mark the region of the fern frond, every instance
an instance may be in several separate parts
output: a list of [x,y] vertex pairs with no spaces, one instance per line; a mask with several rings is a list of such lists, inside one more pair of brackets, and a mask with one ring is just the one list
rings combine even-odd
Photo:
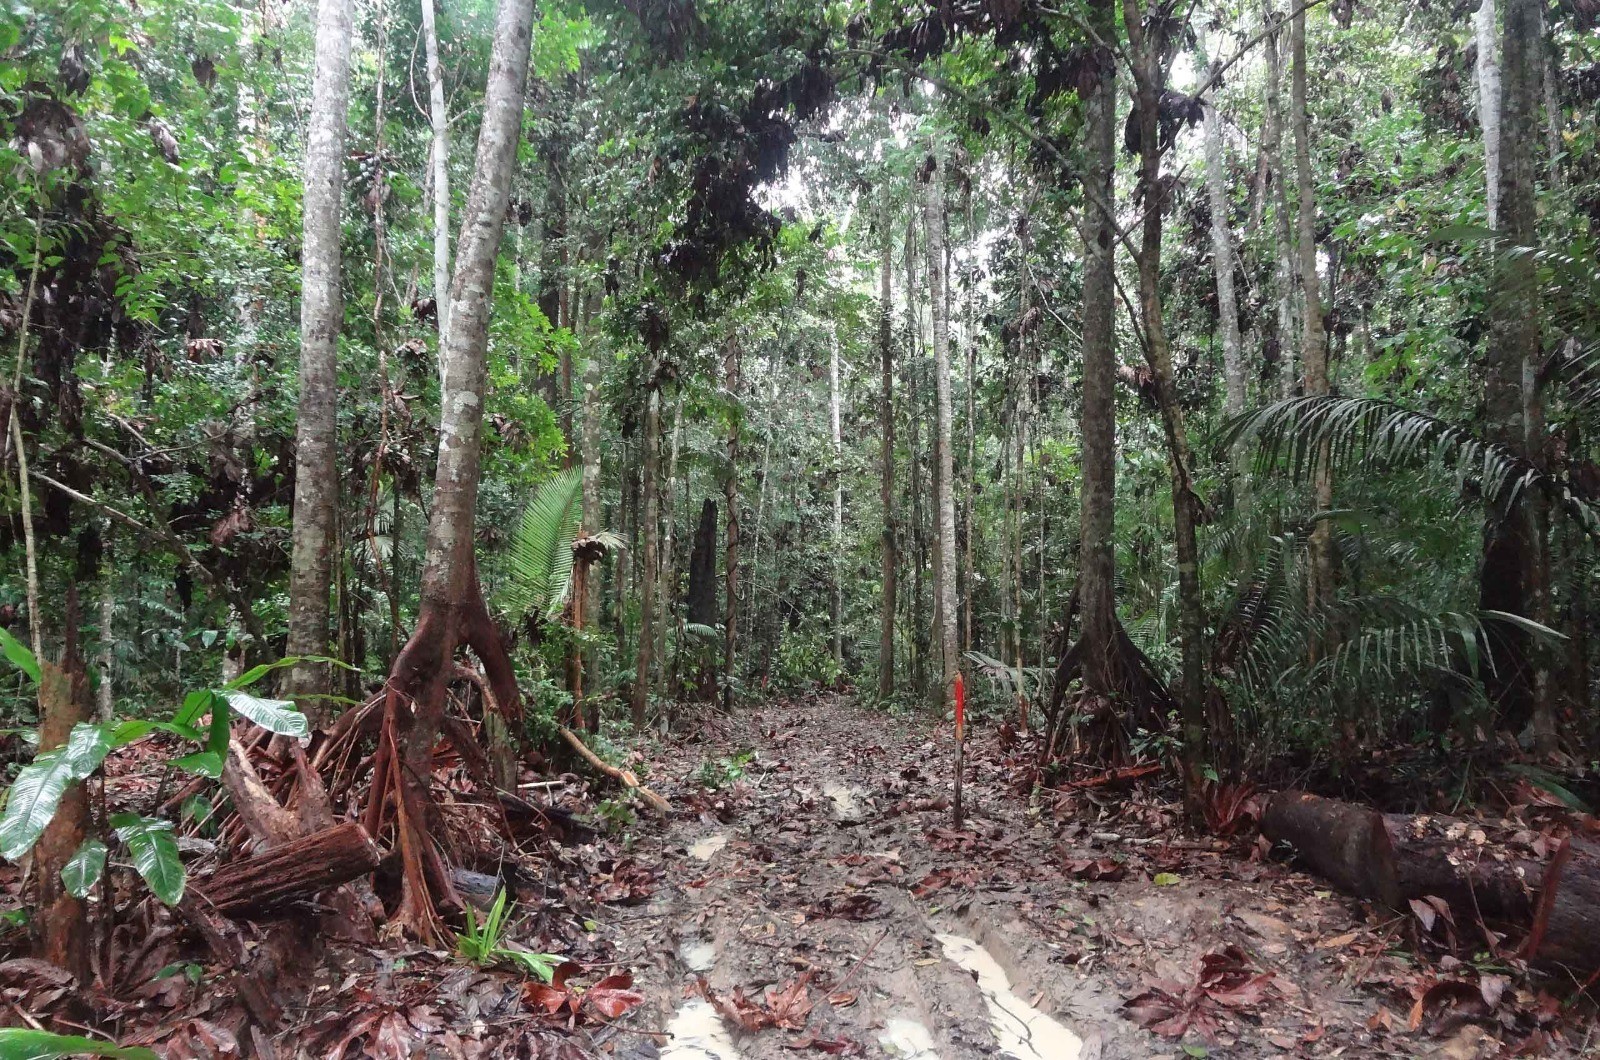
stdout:
[[519,616],[538,616],[550,621],[557,617],[565,603],[570,586],[574,559],[571,545],[580,528],[582,475],[579,469],[574,468],[556,474],[541,484],[524,510],[513,535],[507,553],[506,581],[501,598],[508,611]]

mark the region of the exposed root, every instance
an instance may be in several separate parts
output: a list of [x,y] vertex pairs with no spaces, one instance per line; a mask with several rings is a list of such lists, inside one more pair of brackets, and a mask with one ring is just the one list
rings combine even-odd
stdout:
[[[1061,754],[1111,767],[1129,764],[1131,738],[1140,729],[1155,733],[1166,729],[1168,715],[1178,707],[1150,660],[1130,638],[1119,621],[1103,668],[1110,678],[1109,694],[1085,693],[1076,698],[1071,714],[1066,710],[1069,686],[1084,674],[1084,653],[1089,649],[1081,638],[1063,653],[1057,666],[1047,718],[1047,737],[1043,745],[1044,760],[1049,761]],[[1083,720],[1072,725],[1073,716]]]

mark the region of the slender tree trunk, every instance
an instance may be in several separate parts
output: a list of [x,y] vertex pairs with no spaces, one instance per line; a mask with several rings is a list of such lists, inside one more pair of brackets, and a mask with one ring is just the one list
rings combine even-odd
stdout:
[[[1502,42],[1499,229],[1505,237],[1496,254],[1485,371],[1485,414],[1490,438],[1542,464],[1543,432],[1538,412],[1537,373],[1541,351],[1539,291],[1532,257],[1506,249],[1537,246],[1533,152],[1534,118],[1540,84],[1537,0],[1505,0]],[[1544,578],[1537,512],[1524,493],[1505,508],[1492,508],[1488,516],[1480,590],[1480,607],[1538,619]],[[1525,632],[1499,623],[1490,634],[1490,664],[1484,665],[1486,689],[1505,726],[1515,731],[1532,722],[1536,749],[1542,754],[1554,750],[1558,742],[1549,702],[1540,696],[1536,647]]]
[[[737,640],[740,514],[739,510],[738,463],[740,451],[740,416],[736,414],[731,418],[726,442],[727,466],[724,488],[727,517],[725,564],[724,683],[722,701],[725,710],[731,710],[734,704]],[[736,339],[729,338],[725,350],[724,374],[730,396],[737,402],[741,389],[741,348]]]
[[671,672],[667,662],[667,632],[678,589],[678,576],[674,541],[675,517],[673,491],[677,477],[678,461],[682,428],[683,394],[680,389],[674,401],[673,422],[666,473],[661,484],[662,539],[661,562],[661,580],[657,626],[656,664],[658,669],[658,693],[664,698],[670,698],[675,692],[671,685]]
[[429,94],[429,118],[431,134],[431,152],[433,212],[433,274],[438,332],[438,345],[441,352],[446,348],[450,311],[450,196],[448,116],[446,110],[435,13],[434,0],[421,0],[421,9]]
[[[602,528],[600,416],[598,393],[601,381],[599,354],[599,337],[591,326],[598,312],[600,295],[597,289],[585,293],[580,328],[582,348],[585,355],[581,396],[582,524],[584,534],[593,535]],[[598,573],[590,571],[585,575],[583,613],[588,624],[595,625],[600,619],[601,584]],[[592,649],[584,658],[584,671],[592,673],[595,667],[595,653]],[[574,705],[581,718],[594,722],[580,702]]]
[[830,335],[829,392],[831,446],[832,512],[832,604],[831,608],[832,652],[836,679],[843,677],[843,592],[842,567],[844,546],[843,537],[843,489],[842,466],[843,461],[841,423],[838,337],[836,333]]
[[883,518],[882,540],[882,592],[878,662],[878,698],[881,703],[893,697],[895,686],[895,623],[897,600],[898,544],[895,480],[894,363],[892,327],[892,269],[891,190],[886,176],[881,195],[879,223],[880,233],[878,346],[881,366],[881,386],[879,408],[880,430],[880,500]]
[[942,707],[951,701],[951,685],[958,670],[955,583],[958,560],[956,552],[952,426],[953,421],[948,312],[946,297],[943,173],[931,154],[924,191],[924,222],[928,259],[928,283],[932,313],[932,341],[935,367],[937,460],[937,542],[940,576],[938,580],[939,641],[942,682],[934,705]]
[[431,835],[437,814],[429,792],[433,750],[445,706],[445,694],[455,648],[465,641],[479,657],[498,708],[515,719],[520,713],[520,698],[510,660],[486,610],[477,578],[473,545],[481,461],[482,420],[487,378],[487,343],[495,262],[501,242],[524,106],[534,10],[533,0],[502,0],[498,11],[472,184],[468,197],[451,293],[450,326],[444,351],[440,433],[434,493],[430,509],[416,630],[395,661],[388,685],[385,722],[366,811],[368,832],[377,835],[393,797],[398,847],[402,857],[402,900],[396,919],[430,943],[440,934],[432,895],[454,895],[448,872]]
[[[286,652],[291,656],[327,656],[329,649],[329,606],[339,485],[337,465],[337,349],[342,320],[341,273],[341,217],[352,22],[349,0],[320,0],[317,21],[315,73],[305,169],[303,212],[301,347],[296,435],[296,468]],[[304,697],[327,691],[327,667],[321,664],[301,664],[292,669],[290,692]],[[316,725],[326,719],[326,699],[305,698],[300,705]]]
[[965,301],[966,391],[966,498],[964,508],[964,561],[962,643],[963,653],[973,650],[977,640],[973,624],[974,617],[976,536],[975,506],[979,495],[976,468],[976,423],[977,353],[978,343],[975,313],[976,290],[978,282],[978,238],[974,222],[973,195],[969,184],[965,200],[966,233],[971,254],[970,273]]
[[916,278],[916,236],[914,212],[907,222],[904,259],[909,346],[907,409],[909,476],[912,528],[912,589],[910,605],[912,691],[919,700],[925,697],[927,689],[926,653],[923,648],[925,630],[923,589],[927,555],[923,503],[923,482],[919,425],[922,421],[921,378],[922,348],[917,308],[918,288]]
[[1270,161],[1274,210],[1275,250],[1274,261],[1277,310],[1277,343],[1279,366],[1280,396],[1286,398],[1293,394],[1297,377],[1294,354],[1297,348],[1295,318],[1297,290],[1296,269],[1292,262],[1294,241],[1291,231],[1292,222],[1282,148],[1283,111],[1281,99],[1282,70],[1281,33],[1282,18],[1276,10],[1274,0],[1266,0],[1265,15],[1269,30],[1264,43],[1267,64],[1264,130],[1264,149]]
[[[1116,637],[1114,532],[1116,435],[1115,262],[1116,238],[1108,211],[1115,209],[1117,68],[1114,56],[1097,50],[1098,83],[1087,101],[1085,199],[1104,202],[1106,209],[1084,210],[1084,261],[1082,303],[1083,410],[1081,424],[1080,565],[1078,591],[1082,625],[1080,642],[1084,684],[1091,693],[1108,696],[1113,690],[1112,656]],[[1092,13],[1103,38],[1115,32],[1115,0],[1096,0]]]
[[1207,741],[1204,698],[1203,641],[1204,629],[1196,532],[1200,502],[1193,488],[1192,459],[1182,408],[1177,399],[1171,352],[1165,327],[1160,280],[1163,218],[1166,207],[1159,136],[1159,102],[1165,81],[1164,57],[1168,43],[1151,37],[1162,30],[1153,25],[1148,36],[1137,0],[1123,0],[1124,26],[1135,61],[1136,113],[1139,131],[1140,187],[1145,203],[1138,260],[1140,307],[1146,334],[1147,354],[1161,411],[1170,464],[1178,581],[1181,666],[1180,722],[1185,770],[1185,792],[1192,813],[1195,809]]
[[1495,0],[1481,0],[1474,16],[1474,31],[1476,43],[1476,76],[1478,107],[1485,159],[1486,205],[1487,224],[1492,230],[1499,227],[1501,184],[1501,74],[1498,35],[1498,22]]
[[1229,223],[1229,203],[1226,180],[1222,119],[1213,102],[1208,104],[1205,111],[1206,180],[1211,214],[1211,235],[1214,270],[1224,351],[1224,413],[1230,418],[1242,415],[1246,402],[1246,382],[1237,302],[1234,284],[1235,259]]
[[635,728],[642,728],[646,717],[654,652],[654,629],[659,560],[658,549],[658,500],[660,489],[660,390],[656,372],[652,371],[646,402],[644,422],[644,457],[642,487],[644,498],[642,521],[642,565],[640,577],[640,623],[636,649],[635,680],[631,697],[631,712]]
[[[1298,216],[1298,244],[1303,327],[1301,356],[1306,397],[1324,397],[1330,393],[1327,341],[1323,323],[1315,230],[1316,222],[1315,183],[1311,165],[1307,93],[1308,77],[1305,32],[1306,14],[1302,6],[1291,17],[1291,45],[1292,59],[1291,112],[1299,203]],[[1314,504],[1319,514],[1309,541],[1310,561],[1308,604],[1313,615],[1325,611],[1333,596],[1333,556],[1331,524],[1323,514],[1332,507],[1332,476],[1328,449],[1325,445],[1313,475]],[[1314,658],[1334,649],[1331,636],[1312,647]]]

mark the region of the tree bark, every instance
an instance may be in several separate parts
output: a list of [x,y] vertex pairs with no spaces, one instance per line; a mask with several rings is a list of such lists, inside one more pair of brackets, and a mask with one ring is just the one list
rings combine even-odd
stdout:
[[1483,142],[1485,166],[1486,216],[1489,229],[1498,229],[1501,185],[1501,97],[1502,93],[1497,14],[1495,0],[1481,0],[1474,16],[1474,31],[1476,43],[1476,57],[1475,72],[1478,96],[1478,108]]
[[285,842],[265,853],[227,864],[195,888],[199,896],[219,913],[232,918],[265,914],[373,872],[382,860],[376,844],[359,823],[349,822]]
[[[1097,85],[1087,101],[1085,199],[1102,201],[1106,209],[1093,208],[1083,211],[1084,260],[1081,320],[1083,414],[1081,420],[1080,568],[1077,593],[1082,617],[1081,650],[1084,685],[1092,694],[1109,695],[1113,689],[1112,656],[1116,646],[1114,519],[1116,442],[1115,257],[1116,240],[1109,211],[1114,210],[1115,192],[1117,69],[1114,56],[1103,50],[1096,50]],[[1114,0],[1096,0],[1091,13],[1103,39],[1115,32]]]
[[434,0],[420,0],[429,90],[429,119],[431,135],[430,161],[432,178],[433,221],[433,276],[439,349],[441,353],[441,380],[442,376],[442,353],[446,347],[449,328],[450,306],[450,198],[448,118],[444,95],[442,67],[440,61]]
[[1282,19],[1273,0],[1267,0],[1263,13],[1270,30],[1265,38],[1266,70],[1266,94],[1263,137],[1265,153],[1269,161],[1272,190],[1275,240],[1274,271],[1277,300],[1277,350],[1280,397],[1292,397],[1297,377],[1294,355],[1296,348],[1295,308],[1297,293],[1296,271],[1291,262],[1294,242],[1286,176],[1282,148],[1283,110],[1281,98],[1282,60],[1280,35]]
[[[319,0],[315,64],[302,205],[302,256],[301,346],[296,433],[296,467],[286,651],[289,656],[327,656],[329,651],[329,606],[339,485],[337,454],[338,343],[343,314],[341,287],[341,221],[352,24],[350,0]],[[296,664],[289,678],[289,692],[302,697],[328,692],[326,664]],[[304,697],[299,704],[315,726],[327,720],[326,699]]]
[[[1326,335],[1323,322],[1315,229],[1316,224],[1315,183],[1311,165],[1307,91],[1306,11],[1298,6],[1291,18],[1292,77],[1291,86],[1291,114],[1298,192],[1298,249],[1301,289],[1303,293],[1301,356],[1306,397],[1324,397],[1330,392]],[[1310,560],[1308,602],[1312,615],[1325,611],[1333,595],[1333,554],[1331,524],[1325,514],[1332,506],[1332,480],[1328,446],[1324,445],[1313,473],[1314,505],[1318,515],[1309,539]],[[1313,659],[1334,649],[1331,638],[1312,645]]]
[[[725,581],[724,660],[723,708],[731,711],[734,703],[736,654],[738,645],[737,636],[740,529],[738,469],[741,413],[736,411],[730,420],[726,442],[727,466],[724,483],[724,496],[727,513],[727,530],[724,575]],[[741,388],[741,347],[736,338],[727,339],[724,355],[724,375],[730,397],[737,403]]]
[[831,600],[831,648],[836,680],[843,679],[843,584],[842,580],[843,534],[843,508],[842,447],[839,366],[839,343],[837,333],[830,336],[829,381],[829,405],[831,456],[830,477],[832,481],[831,568],[832,585]]
[[696,530],[690,563],[689,584],[686,603],[688,622],[708,627],[716,625],[718,592],[716,582],[717,558],[717,503],[708,496],[703,503]]
[[941,708],[951,701],[951,687],[958,670],[957,614],[955,596],[955,577],[959,562],[956,551],[952,434],[953,406],[950,363],[948,306],[946,299],[943,174],[941,165],[930,153],[924,189],[924,221],[928,262],[928,285],[932,316],[932,341],[935,371],[937,459],[937,545],[940,575],[938,582],[938,631],[942,679],[935,705]]
[[502,236],[525,99],[534,7],[532,0],[502,0],[498,13],[471,189],[467,201],[451,293],[450,326],[444,351],[440,433],[433,502],[429,516],[417,627],[392,667],[385,707],[385,731],[380,742],[367,809],[368,833],[376,835],[392,795],[403,868],[402,901],[396,920],[429,942],[440,934],[432,894],[454,895],[446,870],[430,835],[435,815],[429,791],[433,749],[445,703],[445,686],[455,649],[464,642],[478,655],[498,706],[515,717],[520,714],[520,698],[510,661],[486,610],[477,578],[473,546],[487,371],[486,353],[494,267]]
[[657,370],[653,369],[648,384],[644,422],[644,451],[642,489],[644,496],[642,523],[642,565],[640,577],[640,623],[636,647],[634,684],[631,692],[630,709],[635,728],[642,728],[646,717],[654,650],[654,629],[659,558],[658,551],[658,506],[660,465],[660,384]]
[[666,473],[661,484],[660,498],[663,532],[660,569],[661,577],[657,623],[656,665],[658,669],[659,693],[663,698],[670,698],[674,693],[671,670],[667,663],[667,632],[678,591],[679,578],[676,561],[673,491],[676,480],[682,428],[683,396],[681,389],[674,400],[673,422]]
[[[33,868],[37,874],[36,915],[39,957],[73,973],[82,984],[88,982],[90,933],[87,927],[84,901],[67,892],[59,874],[89,834],[89,802],[84,783],[73,783],[63,795],[56,812],[33,848]],[[39,751],[47,751],[65,745],[74,726],[88,718],[88,688],[78,641],[76,587],[69,587],[66,646],[59,667],[40,658],[39,709]],[[38,623],[38,616],[30,614],[30,623]]]
[[1217,290],[1224,359],[1224,413],[1230,419],[1244,413],[1246,398],[1246,383],[1238,309],[1234,284],[1235,258],[1230,230],[1222,120],[1213,100],[1206,107],[1204,121],[1207,189],[1211,213],[1211,235],[1215,281]]
[[880,445],[880,502],[882,510],[882,597],[880,610],[878,664],[878,700],[885,703],[892,698],[895,688],[895,624],[897,603],[898,547],[895,480],[894,359],[892,328],[892,263],[891,190],[886,176],[881,193],[879,217],[879,299],[878,338],[881,378],[879,409]]

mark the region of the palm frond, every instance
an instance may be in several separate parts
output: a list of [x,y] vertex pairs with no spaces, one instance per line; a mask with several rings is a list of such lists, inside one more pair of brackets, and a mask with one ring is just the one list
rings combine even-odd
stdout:
[[537,616],[551,621],[559,615],[569,592],[574,561],[572,543],[578,533],[581,520],[581,471],[575,468],[560,472],[541,483],[524,510],[513,535],[507,553],[507,579],[502,591],[502,601],[507,610],[519,616]]

